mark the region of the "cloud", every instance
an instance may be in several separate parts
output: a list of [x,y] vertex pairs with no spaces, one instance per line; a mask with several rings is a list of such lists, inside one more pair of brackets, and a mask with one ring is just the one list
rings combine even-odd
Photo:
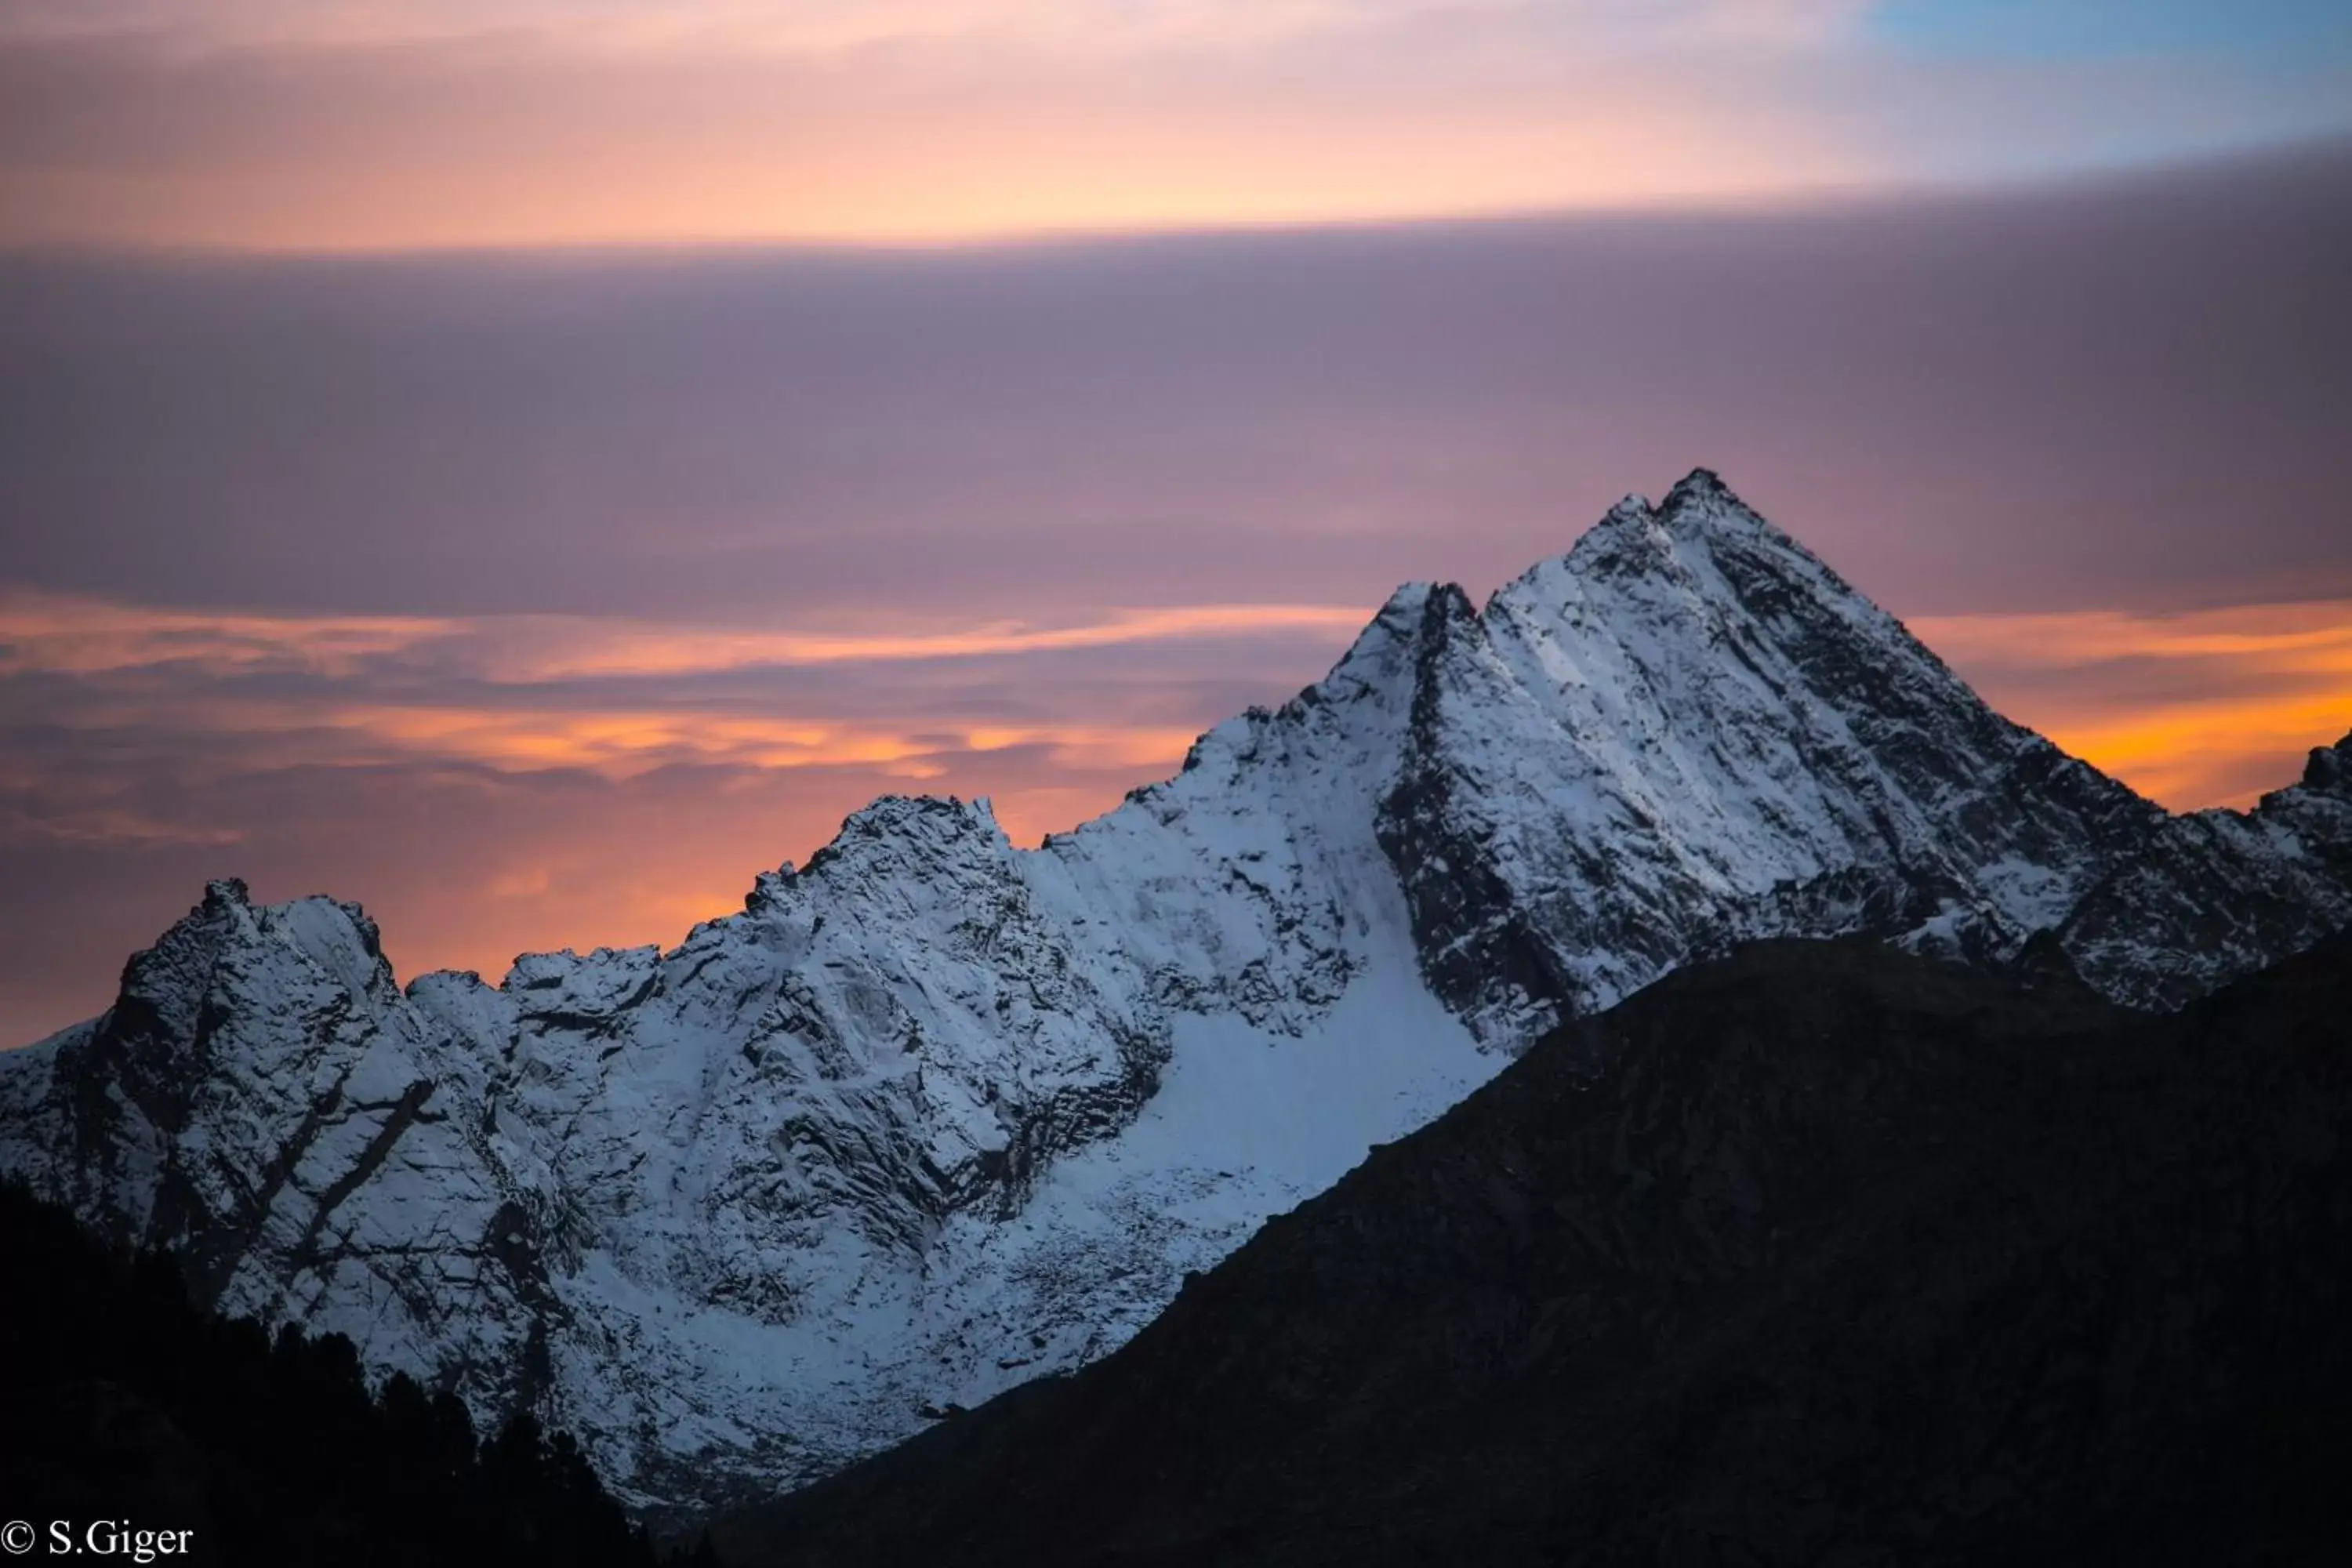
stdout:
[[146,39],[81,39],[0,49],[0,243],[193,245],[246,249],[349,250],[731,240],[925,244],[1039,232],[1280,224],[1769,195],[1856,181],[1870,172],[1861,148],[1832,144],[1781,86],[1736,78],[1696,101],[1662,96],[1653,77],[1522,37],[1529,22],[1503,16],[1465,26],[1416,15],[1387,25],[1399,37],[1318,38],[1237,50],[1231,42],[1172,44],[1153,53],[949,38],[894,42],[841,55],[709,48],[611,52],[523,36],[332,49],[178,53]]
[[[449,965],[499,974],[514,952],[551,946],[674,942],[691,923],[733,908],[760,868],[807,856],[847,813],[887,791],[989,795],[1015,841],[1029,843],[1109,807],[1130,786],[1171,773],[1194,733],[1251,701],[1277,701],[1322,671],[1369,608],[1230,605],[1032,629],[940,627],[922,637],[727,633],[591,617],[348,617],[217,614],[16,595],[0,615],[0,876],[16,894],[0,908],[0,1037],[20,1043],[98,1009],[123,954],[176,917],[207,876],[245,875],[266,899],[324,890],[362,899],[382,921],[403,975]],[[2303,751],[2352,725],[2352,600],[2147,615],[2107,611],[1917,617],[1911,626],[2008,712],[2176,807],[2247,800],[2297,775]]]
[[1430,13],[1448,20],[1540,16],[1555,34],[1591,48],[1669,47],[1725,39],[1807,44],[1846,36],[1874,8],[1869,0],[1160,0],[1107,7],[1097,0],[872,0],[848,6],[833,0],[701,0],[688,7],[643,0],[417,0],[369,4],[289,0],[212,0],[199,11],[177,0],[82,0],[68,8],[42,0],[0,0],[0,36],[33,39],[151,37],[219,49],[271,46],[350,48],[521,36],[565,39],[583,48],[647,51],[752,48],[791,53],[828,52],[920,40],[1023,40],[1106,49],[1213,42],[1230,47],[1378,29]]
[[2137,615],[2115,611],[2081,611],[2054,614],[1921,617],[1912,626],[1952,660],[1990,671],[2076,671],[2130,661],[2151,660],[2207,674],[2212,665],[2237,665],[2273,678],[2333,679],[2352,675],[2352,605],[2341,601],[2285,603],[2165,615]]
[[1199,730],[1252,700],[1276,700],[1319,671],[1370,614],[1362,606],[1223,605],[1116,611],[1041,626],[935,621],[915,633],[857,627],[848,614],[820,632],[581,616],[357,616],[190,610],[17,590],[0,596],[0,877],[17,895],[0,909],[0,1037],[20,1043],[96,1009],[123,954],[167,924],[205,877],[237,873],[273,899],[323,889],[362,897],[386,925],[404,973],[453,964],[497,974],[524,948],[675,941],[691,922],[728,910],[761,867],[807,856],[851,810],[894,790],[992,795],[1007,829],[1027,843],[1108,807],[1138,781],[1171,773]]
[[938,631],[805,632],[614,624],[576,617],[520,617],[481,624],[480,639],[490,646],[485,669],[498,679],[530,681],[621,676],[675,675],[748,668],[779,668],[845,663],[896,663],[1072,651],[1213,637],[1256,638],[1296,632],[1326,640],[1359,630],[1367,616],[1360,605],[1211,605],[1112,610],[1089,622],[1050,627],[1003,622]]
[[324,675],[350,674],[370,659],[403,653],[458,633],[460,622],[415,617],[298,616],[181,611],[0,587],[0,678],[37,672],[84,675],[155,667],[184,667],[212,675],[271,668],[304,670]]
[[[1113,611],[1062,626],[991,624],[910,632],[725,627],[583,616],[354,617],[206,613],[17,592],[0,597],[0,686],[14,726],[136,739],[172,733],[236,741],[248,770],[420,763],[475,766],[507,773],[582,769],[618,780],[672,766],[782,770],[854,767],[911,782],[948,779],[971,756],[1017,749],[1074,772],[1124,772],[1140,778],[1171,765],[1198,731],[1223,716],[1221,662],[1270,673],[1255,689],[1276,699],[1317,675],[1370,616],[1365,605],[1227,605]],[[2352,721],[2352,599],[2248,605],[2159,615],[2109,611],[1917,616],[1911,627],[2007,711],[2174,806],[2239,803],[2288,777],[2299,752]],[[236,830],[169,826],[103,804],[41,826],[62,838],[236,842]],[[1028,702],[973,701],[974,689],[1026,692]],[[1111,650],[1138,656],[1125,668],[1101,660]],[[1153,688],[1184,692],[1172,709]]]
[[[416,759],[518,772],[581,768],[620,778],[677,764],[778,769],[860,766],[902,780],[935,780],[951,770],[942,757],[1024,748],[1073,771],[1167,767],[1220,711],[1154,700],[1166,663],[1201,677],[1222,659],[1201,645],[1231,644],[1240,663],[1293,665],[1303,681],[1363,626],[1367,606],[1228,604],[1106,611],[1091,620],[1043,627],[1003,623],[909,631],[740,628],[575,616],[356,617],[176,610],[20,591],[0,594],[0,688],[14,722],[67,732],[235,736],[247,768],[372,765]],[[101,838],[132,816],[100,809],[58,819],[78,838]],[[1041,699],[1028,703],[974,696],[972,687],[1023,687]],[[1101,700],[1106,683],[1128,687],[1117,703]],[[143,825],[120,834],[129,842],[154,835]],[[891,666],[934,667],[892,676]]]
[[1435,577],[1485,590],[1567,545],[1613,500],[1705,462],[1947,653],[1999,706],[2178,805],[2249,798],[2347,722],[2329,619],[2352,594],[2342,499],[2352,492],[2351,158],[2341,149],[2052,190],[1804,212],[1205,237],[901,254],[553,255],[307,260],[0,258],[0,1039],[21,1039],[102,1006],[122,957],[184,910],[206,876],[245,874],[267,898],[325,890],[369,903],[401,964],[500,968],[526,947],[661,941],[738,902],[752,870],[821,844],[844,815],[888,789],[989,795],[1023,841],[1084,818],[1176,764],[1192,733],[1313,679],[1398,581]]
[[1303,634],[1325,639],[1360,629],[1367,612],[1357,605],[1243,604],[1115,608],[1076,624],[1037,626],[1005,621],[929,630],[782,629],[544,615],[459,617],[315,616],[175,610],[0,586],[0,676],[36,673],[89,675],[153,667],[187,667],[212,676],[273,669],[337,676],[405,660],[421,661],[442,672],[517,683],[707,673],[731,669],[924,661],[1084,650],[1182,640]]
[[1087,0],[661,5],[654,4],[172,5],[145,0],[60,8],[19,1],[0,20],[0,243],[195,246],[331,251],[730,240],[923,244],[1037,233],[1363,221],[1554,209],[1742,204],[2150,161],[2347,129],[2346,51],[2315,47],[2275,61],[2217,51],[1984,60],[1893,47],[1860,0],[1170,0],[1111,6]]
[[1916,618],[1910,627],[2011,717],[2040,730],[2064,748],[2179,810],[2212,805],[2250,806],[2260,795],[2298,778],[2305,752],[2352,731],[2352,599],[2241,606],[2171,615],[2136,615],[2111,611]]
[[2340,150],[2027,195],[1879,205],[1811,214],[1483,225],[1040,246],[930,256],[644,255],[197,261],[0,258],[0,575],[62,595],[349,616],[562,613],[755,626],[1086,624],[1105,605],[1374,603],[1408,577],[1494,584],[1564,545],[1626,489],[1658,489],[1695,464],[1714,466],[1880,599],[1912,612],[2230,602],[2350,593],[2337,499],[2352,488],[2352,321],[2340,284],[2352,264],[2352,158]]

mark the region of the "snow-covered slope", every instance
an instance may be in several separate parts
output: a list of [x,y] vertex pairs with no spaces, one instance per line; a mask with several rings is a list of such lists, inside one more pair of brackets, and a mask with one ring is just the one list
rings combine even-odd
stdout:
[[[467,974],[427,974],[400,991],[359,908],[318,899],[259,908],[228,882],[133,963],[106,1016],[0,1060],[0,1164],[117,1232],[178,1247],[220,1307],[351,1334],[371,1364],[460,1388],[488,1419],[525,1402],[581,1434],[620,1489],[651,1510],[690,1510],[816,1475],[1018,1380],[1103,1354],[1252,1229],[1458,1098],[1560,1016],[1606,1005],[1679,962],[1750,935],[1856,932],[1997,962],[2047,927],[2116,995],[2169,1000],[2294,950],[2352,913],[2345,767],[2326,765],[2252,815],[2175,819],[1993,713],[1885,615],[1701,472],[1654,508],[1634,500],[1475,611],[1457,588],[1401,588],[1323,682],[1203,735],[1180,775],[1033,852],[1013,848],[982,803],[886,798],[856,815],[805,868],[761,874],[740,914],[698,926],[677,949],[526,955],[496,989]],[[2199,914],[2230,922],[2226,945],[2204,942]]]
[[1539,563],[1475,612],[1457,589],[1426,595],[1406,766],[1384,800],[1379,828],[1415,910],[1432,984],[1487,1037],[1505,1043],[1622,997],[1680,960],[1748,936],[1867,931],[1952,955],[2005,956],[2035,929],[2060,921],[2084,889],[2163,819],[2161,810],[1992,711],[1898,624],[1702,471],[1675,489],[1661,510],[1627,500],[1561,558]]
[[2252,812],[2209,809],[2168,819],[2142,852],[2119,861],[2070,911],[2058,934],[2083,974],[2124,1001],[2171,1008],[2285,954],[2303,951],[2352,922],[2352,733],[2329,747],[2315,748],[2299,784],[2264,795]]

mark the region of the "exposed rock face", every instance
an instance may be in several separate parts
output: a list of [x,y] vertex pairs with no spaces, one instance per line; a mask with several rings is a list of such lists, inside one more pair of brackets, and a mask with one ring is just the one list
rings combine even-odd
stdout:
[[2148,1005],[2173,1007],[2281,954],[2299,952],[2352,922],[2352,734],[2331,746],[2314,749],[2300,784],[2265,795],[2249,814],[2210,809],[2168,819],[2141,853],[2122,859],[2070,910],[2060,935],[2087,976],[2114,995]]
[[1447,1106],[1559,1021],[1600,1010],[1676,964],[1751,936],[1870,934],[1926,952],[2007,961],[2049,929],[2092,983],[2123,1000],[2173,1002],[2306,944],[2352,914],[2342,748],[2254,813],[2175,818],[1991,711],[1898,625],[1702,472],[1654,508],[1633,500],[1475,611],[1454,587],[1401,588],[1324,681],[1203,735],[1180,775],[1035,851],[1013,848],[982,803],[886,798],[856,815],[805,868],[761,874],[741,914],[700,925],[677,949],[525,955],[497,988],[470,974],[429,973],[398,989],[364,914],[321,898],[261,909],[228,882],[130,966],[113,1009],[36,1047],[0,1055],[0,1164],[107,1227],[182,1249],[217,1305],[352,1335],[372,1364],[459,1389],[489,1416],[524,1401],[590,1438],[604,1471],[642,1508],[691,1510],[821,1474],[1018,1381],[1098,1358],[1255,1228]]
[[1373,1155],[1328,1193],[1274,1220],[1118,1353],[1072,1376],[1042,1380],[817,1486],[713,1525],[726,1561],[754,1568],[920,1563],[948,1568],[1475,1564],[2314,1563],[2340,1560],[2352,1521],[2337,1457],[2352,1436],[2351,1227],[2352,940],[2342,938],[2168,1016],[2118,1009],[2077,982],[1921,960],[1874,943],[1764,942],[1675,973],[1606,1015],[1569,1024],[1433,1124]]
[[1406,763],[1383,802],[1379,828],[1415,912],[1423,965],[1436,993],[1493,1042],[1519,1043],[1562,1018],[1605,1006],[1676,963],[1750,936],[1864,933],[1955,956],[2006,957],[2034,930],[2057,923],[2091,883],[2147,840],[2164,813],[2031,732],[2000,718],[1891,618],[1703,472],[1678,485],[1660,509],[1625,502],[1562,557],[1538,564],[1475,612],[1456,589],[1430,593],[1422,613]]

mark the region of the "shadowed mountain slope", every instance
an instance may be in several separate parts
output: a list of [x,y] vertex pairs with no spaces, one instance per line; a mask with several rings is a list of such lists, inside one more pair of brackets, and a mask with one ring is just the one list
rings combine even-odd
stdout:
[[2352,1436],[2352,943],[2341,938],[2170,1017],[2121,1011],[2059,972],[1990,973],[1857,943],[1767,942],[1668,977],[1606,1015],[1563,1027],[1433,1125],[1375,1152],[1328,1193],[1275,1220],[1118,1354],[1073,1376],[1034,1384],[781,1503],[721,1520],[713,1535],[728,1561],[757,1564],[1397,1564],[2341,1561],[2352,1510],[2332,1463]]
[[469,973],[398,979],[361,907],[318,897],[267,906],[229,879],[131,963],[106,1014],[0,1059],[0,1167],[109,1236],[172,1250],[206,1307],[351,1338],[370,1372],[456,1393],[488,1427],[520,1409],[578,1433],[600,1472],[634,1509],[676,1523],[824,1475],[919,1431],[925,1409],[966,1405],[1111,1352],[1258,1226],[1447,1107],[1561,1021],[1593,1016],[1675,967],[1760,938],[1868,936],[1923,953],[2004,964],[2043,940],[2113,1001],[2171,1006],[2317,942],[2352,920],[2352,738],[2251,812],[2173,816],[1991,710],[1899,623],[1702,469],[1653,505],[1633,498],[1478,605],[1448,585],[1402,586],[1321,681],[1203,734],[1178,775],[1032,850],[1013,846],[983,802],[886,797],[803,865],[760,873],[740,912],[698,925],[676,948],[525,954],[496,986]]

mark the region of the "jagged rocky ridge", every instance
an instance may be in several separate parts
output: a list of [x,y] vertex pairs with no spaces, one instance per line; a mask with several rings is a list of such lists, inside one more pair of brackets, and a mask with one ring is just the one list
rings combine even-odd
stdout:
[[2255,811],[2174,817],[1990,710],[1896,623],[1702,471],[1653,507],[1633,500],[1475,610],[1454,587],[1401,588],[1327,678],[1276,711],[1254,710],[1203,735],[1177,777],[1032,852],[1013,848],[983,804],[887,797],[856,815],[804,868],[761,874],[741,914],[700,925],[677,948],[525,955],[499,987],[451,973],[398,984],[363,912],[321,898],[262,908],[229,881],[131,964],[108,1014],[0,1061],[0,1164],[109,1230],[179,1250],[208,1304],[352,1336],[372,1365],[459,1390],[489,1420],[521,1404],[589,1436],[602,1469],[643,1510],[683,1514],[828,1472],[949,1409],[1114,1349],[1255,1226],[1460,1098],[1549,1026],[1606,1006],[1674,966],[1753,936],[1861,934],[1988,963],[2058,951],[2112,998],[2168,1005],[2312,942],[2352,916],[2352,736]]
[[1270,1222],[1118,1352],[1071,1376],[1042,1379],[824,1482],[712,1524],[720,1557],[740,1568],[1377,1568],[1410,1565],[2314,1563],[2345,1561],[2352,1517],[2339,1458],[2352,1439],[2352,939],[2340,937],[2169,1016],[2112,1006],[2072,977],[1928,962],[1874,942],[1765,942],[1673,973],[1608,1013],[1563,1026],[1433,1124],[1376,1152],[1328,1193]]

